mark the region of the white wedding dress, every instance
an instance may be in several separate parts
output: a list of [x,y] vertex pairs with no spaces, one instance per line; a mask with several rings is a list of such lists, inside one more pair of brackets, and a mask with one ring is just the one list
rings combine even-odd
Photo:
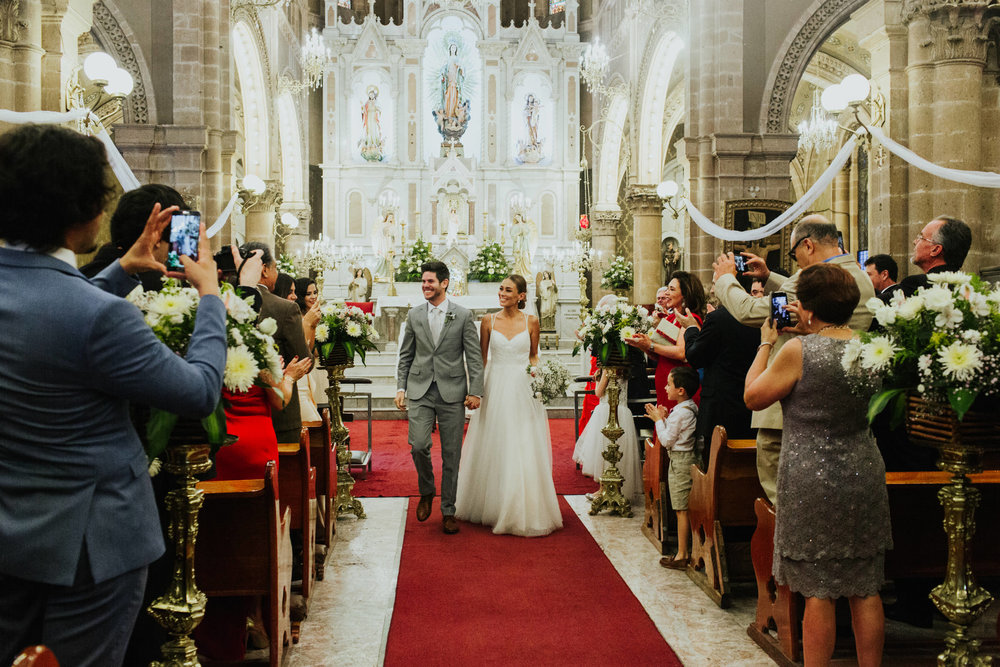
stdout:
[[494,533],[527,536],[542,536],[562,527],[562,519],[552,477],[552,452],[546,410],[532,395],[526,368],[529,363],[530,337],[527,328],[510,339],[494,330],[490,337],[488,360],[485,371],[485,387],[480,408],[472,414],[463,447],[458,479],[456,518],[492,526]]
[[[623,436],[617,441],[622,456],[618,463],[618,468],[624,478],[622,494],[631,501],[634,507],[638,503],[643,503],[643,485],[637,435],[632,414],[627,406],[627,381],[622,381],[617,414],[619,424],[624,431]],[[580,464],[583,474],[599,480],[608,464],[603,458],[602,454],[609,442],[601,431],[607,425],[609,414],[608,394],[605,393],[589,419],[574,448],[573,460]]]

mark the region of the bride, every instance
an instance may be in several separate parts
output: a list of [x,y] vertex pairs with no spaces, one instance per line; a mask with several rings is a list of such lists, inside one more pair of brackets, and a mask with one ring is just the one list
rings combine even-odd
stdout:
[[525,279],[519,275],[511,275],[502,282],[499,289],[501,312],[483,317],[480,329],[481,344],[486,372],[484,394],[480,409],[472,415],[463,448],[462,463],[459,469],[456,511],[457,518],[492,526],[493,532],[529,536],[545,535],[563,526],[552,477],[552,453],[546,412],[544,406],[532,396],[526,367],[538,364],[539,321],[519,311],[525,307],[527,287]]

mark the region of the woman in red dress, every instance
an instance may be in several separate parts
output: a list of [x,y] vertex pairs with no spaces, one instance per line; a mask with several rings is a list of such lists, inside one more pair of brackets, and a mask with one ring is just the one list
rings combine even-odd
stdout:
[[[658,404],[671,409],[677,402],[667,399],[666,384],[670,371],[675,367],[687,364],[685,358],[683,330],[684,325],[679,316],[694,317],[700,327],[705,312],[706,298],[703,286],[698,278],[686,271],[675,271],[671,276],[666,287],[658,291],[656,316],[675,325],[676,340],[672,341],[658,334],[654,339],[645,334],[638,334],[625,342],[641,350],[657,361],[655,376],[655,386]],[[700,389],[693,398],[696,403],[700,403]]]

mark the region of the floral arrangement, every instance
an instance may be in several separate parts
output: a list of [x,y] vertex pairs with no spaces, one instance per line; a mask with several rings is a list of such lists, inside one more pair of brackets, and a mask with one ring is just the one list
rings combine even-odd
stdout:
[[[227,310],[227,354],[223,380],[224,387],[233,392],[245,392],[255,384],[265,386],[260,373],[266,372],[276,379],[282,376],[281,362],[273,336],[277,328],[274,318],[267,318],[256,325],[257,316],[249,303],[237,295],[230,285],[222,284],[221,294]],[[186,354],[195,323],[199,299],[197,291],[190,287],[183,287],[176,279],[165,279],[162,290],[145,292],[138,287],[126,297],[141,310],[146,322],[161,341],[180,356]],[[147,431],[147,453],[151,461],[162,452],[177,420],[177,415],[151,408]],[[226,421],[221,399],[213,414],[201,421],[215,450],[223,443]]]
[[1000,290],[977,277],[953,271],[927,275],[932,284],[906,299],[899,291],[888,305],[874,297],[866,304],[884,331],[875,333],[862,333],[860,339],[849,342],[842,358],[842,366],[857,382],[881,382],[881,389],[871,399],[868,412],[869,421],[889,407],[894,424],[900,422],[905,411],[906,394],[915,390],[931,401],[950,404],[961,420],[978,396],[995,397],[1000,395]]
[[622,359],[627,357],[627,347],[624,341],[639,333],[646,333],[652,326],[652,321],[646,308],[628,304],[620,299],[612,303],[599,306],[590,312],[578,331],[579,341],[574,348],[573,353],[575,355],[585,348],[590,349],[601,364],[605,364],[614,349]]
[[291,257],[286,254],[282,254],[276,261],[278,271],[287,274],[293,278],[298,278],[296,265]]
[[539,366],[528,366],[525,371],[530,378],[531,390],[535,398],[546,404],[555,398],[565,397],[569,382],[569,373],[565,365],[555,360],[548,360]]
[[374,315],[367,313],[357,306],[348,306],[340,301],[321,305],[321,318],[316,329],[315,338],[321,358],[328,359],[337,345],[342,345],[349,359],[353,359],[356,353],[361,357],[362,363],[365,363],[365,352],[376,348],[378,334],[374,327]]
[[479,280],[483,282],[497,282],[502,280],[510,274],[510,265],[504,254],[503,247],[497,242],[485,242],[478,250],[475,256],[469,265],[468,279]]
[[417,238],[405,251],[405,254],[401,257],[396,271],[395,280],[403,282],[409,282],[420,281],[422,276],[421,265],[426,262],[434,259],[431,253],[431,243],[425,241],[421,238]]
[[628,289],[632,287],[634,281],[633,266],[632,262],[628,261],[623,257],[619,255],[614,257],[610,265],[604,273],[602,277],[601,286],[606,289]]

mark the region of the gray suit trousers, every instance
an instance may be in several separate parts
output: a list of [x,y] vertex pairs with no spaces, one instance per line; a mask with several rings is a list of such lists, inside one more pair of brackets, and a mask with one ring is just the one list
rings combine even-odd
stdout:
[[408,407],[408,436],[412,456],[418,475],[419,492],[422,496],[435,494],[435,481],[431,455],[431,433],[436,418],[439,426],[442,459],[441,510],[443,516],[453,516],[456,511],[455,505],[465,419],[464,401],[449,403],[441,399],[436,383],[432,383],[426,393],[419,399],[410,399]]

